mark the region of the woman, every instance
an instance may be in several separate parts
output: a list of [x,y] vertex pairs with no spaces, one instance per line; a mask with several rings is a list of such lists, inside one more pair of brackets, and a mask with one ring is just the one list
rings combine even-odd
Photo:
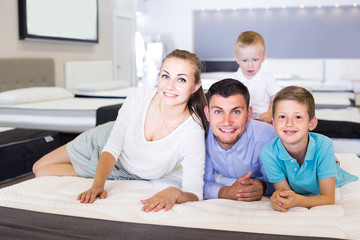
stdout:
[[104,188],[106,179],[157,179],[171,172],[180,161],[183,167],[182,189],[169,187],[150,198],[142,201],[144,205],[142,210],[147,212],[151,211],[168,210],[176,203],[182,203],[202,199],[205,152],[204,134],[207,127],[207,121],[203,111],[206,101],[201,85],[200,75],[201,69],[201,63],[197,55],[181,50],[175,50],[164,58],[159,74],[157,90],[148,88],[138,88],[129,95],[119,111],[115,124],[108,123],[85,132],[68,144],[46,155],[34,164],[33,170],[36,176],[54,175],[61,176],[67,175],[89,177],[94,177],[92,187],[78,196],[81,203],[93,203],[97,197],[104,198],[108,195]]

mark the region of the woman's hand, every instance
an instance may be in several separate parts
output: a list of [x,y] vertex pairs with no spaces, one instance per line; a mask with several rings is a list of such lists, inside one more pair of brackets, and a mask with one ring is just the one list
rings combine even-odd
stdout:
[[100,197],[100,199],[103,199],[107,197],[107,192],[108,191],[104,190],[105,182],[114,167],[116,161],[114,157],[109,153],[107,152],[103,152],[100,157],[99,160],[96,170],[94,180],[91,188],[84,192],[78,195],[77,200],[80,200],[80,203],[92,203],[97,199],[95,198]]
[[144,205],[142,209],[143,211],[148,212],[152,211],[157,212],[163,209],[167,211],[173,207],[180,197],[182,193],[182,191],[177,188],[173,187],[169,187],[158,193],[152,197],[145,200],[141,200],[141,201]]
[[93,203],[98,196],[101,198],[99,199],[103,199],[107,197],[107,191],[102,187],[93,187],[78,195],[77,200],[80,200],[80,203]]

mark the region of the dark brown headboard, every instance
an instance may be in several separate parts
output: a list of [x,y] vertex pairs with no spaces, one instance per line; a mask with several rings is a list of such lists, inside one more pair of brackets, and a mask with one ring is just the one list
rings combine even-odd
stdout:
[[202,72],[235,72],[237,71],[239,67],[238,63],[234,60],[235,61],[202,61],[202,63],[205,69],[202,69]]
[[0,58],[0,92],[14,89],[31,87],[42,86],[55,86],[55,77],[54,60],[50,58]]

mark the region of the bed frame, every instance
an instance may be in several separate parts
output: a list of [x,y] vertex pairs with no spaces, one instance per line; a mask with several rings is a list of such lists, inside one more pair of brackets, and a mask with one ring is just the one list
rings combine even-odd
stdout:
[[[51,131],[27,129],[10,129],[12,130],[0,131],[0,146],[1,160],[0,164],[1,168],[0,181],[2,183],[10,181],[31,172],[33,163],[47,153],[60,146],[60,138],[59,133],[55,131]],[[0,61],[0,92],[22,88],[41,86],[49,87],[55,85],[54,71],[54,60],[50,58],[2,58]]]
[[215,230],[196,228],[191,228],[138,223],[115,221],[78,217],[67,216],[54,214],[49,214],[37,212],[4,207],[0,207],[0,231],[5,239],[42,239],[46,240],[50,239],[57,240],[80,239],[102,239],[106,240],[121,239],[136,239],[159,240],[165,240],[169,239],[174,240],[202,240],[206,239],[211,240],[229,240],[238,239],[257,240],[259,239],[268,240],[328,240],[328,238],[304,236],[297,236],[243,232]]
[[58,132],[41,130],[21,129],[11,129],[13,130],[0,131],[0,184],[6,183],[14,180],[18,178],[31,173],[33,164],[43,156],[53,150],[61,146],[60,135]]

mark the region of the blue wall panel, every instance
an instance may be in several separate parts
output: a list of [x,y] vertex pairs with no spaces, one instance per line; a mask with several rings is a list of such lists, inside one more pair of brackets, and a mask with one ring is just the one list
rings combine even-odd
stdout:
[[194,11],[194,48],[197,55],[204,60],[233,59],[235,43],[236,39],[241,32],[251,30],[259,32],[265,38],[266,49],[270,58],[360,58],[360,7],[345,6],[337,8],[333,7],[311,8],[288,8],[240,10],[204,11]]

